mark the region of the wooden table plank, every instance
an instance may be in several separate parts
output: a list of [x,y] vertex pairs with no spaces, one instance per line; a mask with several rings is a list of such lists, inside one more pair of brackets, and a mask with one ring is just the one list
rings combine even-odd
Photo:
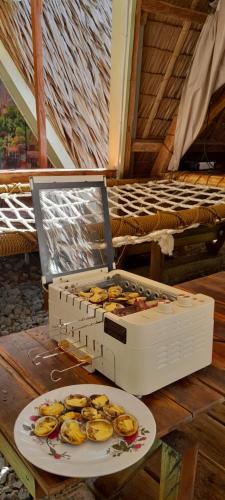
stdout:
[[176,429],[182,422],[191,420],[192,416],[190,412],[183,408],[176,402],[164,395],[163,395],[161,391],[157,391],[157,392],[147,396],[144,396],[142,400],[152,412],[156,421],[157,429],[157,438],[160,438],[172,431]]
[[[14,440],[14,425],[17,417],[25,406],[38,396],[37,392],[32,389],[17,373],[12,367],[10,367],[0,356],[1,383],[0,381],[0,422],[1,430],[4,436],[17,452],[24,464],[31,472],[43,490],[47,494],[55,494],[67,485],[76,482],[72,479],[65,479],[65,478],[50,474],[35,467],[28,462],[21,456],[16,448]],[[3,393],[3,391],[7,391],[7,394]]]
[[219,342],[214,342],[213,353],[213,365],[222,370],[225,370],[225,343],[223,342],[221,342],[217,341]]
[[217,405],[211,409],[208,413],[211,417],[219,422],[224,425],[224,432],[225,430],[225,404],[224,404]]
[[225,397],[225,367],[224,365],[224,369],[219,368],[216,366],[210,365],[210,366],[195,373],[195,378],[196,378],[208,386],[214,389]]
[[202,414],[192,421],[191,425],[187,424],[182,425],[181,428],[183,431],[192,437],[199,440],[200,444],[200,452],[209,457],[209,459],[215,461],[225,473],[225,438],[224,425],[217,421],[213,418],[206,414]]
[[[192,375],[183,379],[164,388],[162,391],[166,396],[172,399],[178,403],[183,407],[192,413],[193,417],[194,417],[200,413],[207,410],[217,403],[224,402],[224,397],[219,393],[213,389],[210,388]],[[224,391],[225,389],[225,381],[224,383]]]
[[0,354],[39,394],[54,389],[63,385],[78,384],[85,382],[77,375],[75,371],[69,372],[64,374],[63,381],[55,383],[50,378],[50,372],[54,369],[61,369],[69,367],[74,363],[65,355],[58,357],[47,359],[38,366],[34,365],[28,355],[29,349],[37,349],[33,352],[33,356],[38,353],[48,349],[52,350],[57,344],[53,341],[48,340],[46,335],[47,327],[37,328],[39,337],[43,332],[43,338],[47,339],[41,343],[31,335],[29,335],[29,331],[23,332],[0,338]]

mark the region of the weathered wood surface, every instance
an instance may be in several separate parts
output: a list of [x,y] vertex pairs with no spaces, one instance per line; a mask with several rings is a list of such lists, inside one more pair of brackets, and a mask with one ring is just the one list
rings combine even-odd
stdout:
[[[212,408],[208,413],[209,415],[220,423],[224,425],[225,426],[225,404],[219,404]],[[224,429],[225,432],[225,427]]]
[[92,175],[103,175],[107,177],[107,178],[111,178],[116,177],[116,169],[65,169],[67,168],[61,169],[56,168],[52,169],[47,169],[22,169],[16,170],[18,169],[12,170],[1,170],[0,180],[0,184],[8,184],[20,182],[21,183],[28,183],[31,176],[56,176],[67,175],[76,176],[83,175],[81,176]]
[[225,429],[224,425],[217,421],[209,415],[205,414],[202,414],[192,421],[191,425],[187,424],[182,425],[182,430],[194,439],[198,439],[200,443],[200,453],[207,457],[212,461],[217,464],[220,469],[225,473],[225,452],[224,454],[225,446]]
[[225,397],[225,389],[224,384],[225,376],[224,357],[223,360],[221,364],[221,368],[216,366],[211,365],[211,366],[205,368],[195,373],[195,378],[196,378],[201,381],[208,386],[214,389]]
[[179,21],[179,22],[184,21],[190,21],[190,22],[202,25],[206,21],[207,17],[207,13],[188,8],[181,7],[177,5],[174,5],[165,1],[157,0],[142,0],[142,8],[145,12],[149,13],[153,13],[157,12],[157,14],[165,15],[166,17],[175,19]]
[[[168,386],[162,390],[163,393],[178,403],[183,407],[192,413],[193,417],[207,410],[217,402],[223,402],[224,398],[221,394],[220,398],[217,391],[213,389],[208,387],[205,383],[198,380],[193,376],[189,376],[175,383]],[[219,397],[220,401],[217,401]],[[224,376],[225,378],[225,371]]]

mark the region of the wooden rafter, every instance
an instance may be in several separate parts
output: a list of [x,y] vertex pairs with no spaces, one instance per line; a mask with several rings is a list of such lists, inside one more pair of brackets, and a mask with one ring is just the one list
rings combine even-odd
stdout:
[[166,137],[158,154],[151,171],[151,176],[154,176],[159,175],[167,169],[168,165],[173,153],[174,139],[176,128],[177,121],[177,117],[174,117],[168,130]]
[[150,152],[155,153],[159,152],[160,149],[162,145],[162,141],[154,140],[137,139],[133,141],[132,146],[132,152]]
[[143,134],[143,138],[147,138],[150,132],[151,127],[156,116],[162,99],[165,93],[169,80],[172,75],[177,59],[179,56],[190,29],[191,23],[185,22],[183,27],[179,36],[173,53],[168,64],[165,74],[160,85],[158,93],[155,99],[149,116],[146,123]]
[[[151,171],[151,176],[159,175],[167,170],[170,161],[173,153],[175,132],[176,130],[177,117],[174,118],[168,130],[166,137],[154,163],[153,167]],[[222,93],[214,102],[212,106],[200,132],[201,134],[225,108],[225,88]]]
[[[144,129],[143,138],[147,138],[150,132],[151,127],[156,116],[162,99],[165,93],[168,83],[168,82],[171,77],[173,73],[176,62],[181,52],[185,42],[188,36],[191,25],[191,21],[185,21],[182,28],[177,41],[172,55],[167,66],[165,74],[159,87],[159,90],[151,110],[150,114],[148,118]],[[191,9],[195,8],[199,0],[193,0],[191,5]]]
[[130,83],[129,104],[127,122],[127,129],[125,150],[124,167],[123,177],[128,176],[130,172],[130,168],[132,151],[132,141],[135,136],[135,132],[137,115],[136,111],[137,101],[137,93],[138,85],[140,80],[141,62],[141,58],[143,39],[143,29],[140,28],[146,21],[146,15],[143,20],[142,13],[142,0],[137,0],[136,8],[135,21],[134,39],[133,48],[132,65]]
[[164,1],[156,0],[142,0],[142,8],[144,12],[150,13],[154,13],[161,14],[179,21],[186,21],[197,24],[201,25],[205,22],[207,17],[207,13],[201,12],[202,11],[193,10],[193,8],[184,8],[177,5],[174,5]]
[[41,168],[47,168],[48,164],[47,153],[46,124],[45,103],[44,84],[43,61],[42,32],[41,26],[42,6],[42,0],[31,0],[31,8],[32,30],[33,49],[34,65],[34,76],[35,92],[36,102],[37,124],[38,135],[39,157],[39,164]]

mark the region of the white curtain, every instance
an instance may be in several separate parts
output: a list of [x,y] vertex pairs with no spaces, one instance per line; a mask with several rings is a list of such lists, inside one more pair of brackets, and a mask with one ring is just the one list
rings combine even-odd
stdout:
[[204,25],[197,44],[189,74],[184,85],[179,108],[174,146],[174,152],[169,165],[169,170],[173,171],[178,170],[180,161],[182,157],[197,137],[200,132],[207,114],[210,100],[214,92],[222,86],[225,82],[225,0],[220,0],[218,4],[216,12],[208,17]]

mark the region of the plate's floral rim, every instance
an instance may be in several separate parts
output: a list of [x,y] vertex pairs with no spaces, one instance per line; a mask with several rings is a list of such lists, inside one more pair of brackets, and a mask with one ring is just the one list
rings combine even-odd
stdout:
[[24,430],[29,433],[29,435],[33,437],[34,441],[40,445],[47,445],[48,453],[48,455],[52,457],[57,460],[64,458],[64,459],[69,460],[71,459],[71,455],[68,454],[70,453],[65,452],[61,453],[57,452],[57,445],[61,445],[62,444],[59,438],[59,429],[55,429],[50,435],[42,439],[39,439],[34,433],[35,421],[38,420],[39,416],[33,415],[30,418],[30,419],[32,423],[30,425],[26,424],[23,424],[23,430]]
[[[137,432],[133,435],[128,437],[118,438],[106,451],[106,455],[110,455],[112,457],[117,457],[121,456],[125,452],[137,452],[146,443],[147,436],[151,432],[142,426],[140,426]],[[67,452],[59,453],[57,450],[57,445],[62,445],[61,441],[59,438],[59,429],[55,429],[50,435],[40,440],[34,433],[35,422],[41,417],[32,414],[29,418],[31,422],[30,424],[23,424],[23,430],[29,433],[33,438],[40,445],[47,445],[48,455],[57,460],[64,459],[69,460],[73,457]]]
[[106,451],[107,455],[111,455],[113,457],[118,457],[125,452],[136,452],[144,445],[147,438],[146,434],[150,434],[150,431],[145,428],[146,427],[140,426],[138,430],[134,435],[127,437],[120,438],[117,442],[110,446]]

